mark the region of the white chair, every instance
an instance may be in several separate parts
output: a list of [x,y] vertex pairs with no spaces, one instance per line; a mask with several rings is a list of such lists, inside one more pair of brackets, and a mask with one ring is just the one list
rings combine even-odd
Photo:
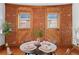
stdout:
[[7,55],[12,55],[12,52],[8,44],[9,43],[6,43]]
[[70,55],[71,51],[69,48],[68,48],[65,53],[65,55]]
[[50,42],[56,45],[57,43],[58,42],[54,39],[50,39]]

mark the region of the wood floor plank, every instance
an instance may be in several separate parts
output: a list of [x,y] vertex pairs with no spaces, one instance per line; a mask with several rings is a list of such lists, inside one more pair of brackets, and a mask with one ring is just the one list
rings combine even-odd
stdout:
[[[13,55],[24,55],[24,53],[17,47],[11,47],[11,52],[12,50]],[[64,55],[65,52],[67,48],[58,48],[56,51],[56,55]],[[2,48],[1,50],[0,48],[0,55],[7,55],[7,51],[6,48]],[[79,51],[78,53],[76,50],[71,54],[75,55],[79,55]]]

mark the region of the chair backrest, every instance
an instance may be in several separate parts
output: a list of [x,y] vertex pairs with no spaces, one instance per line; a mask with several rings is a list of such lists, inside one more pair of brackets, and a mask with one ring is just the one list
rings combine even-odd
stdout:
[[5,46],[6,46],[7,55],[13,55],[13,54],[10,47],[9,46],[7,42]]
[[65,55],[70,55],[71,51],[69,48],[68,48],[65,53]]
[[12,55],[12,51],[11,51],[10,47],[7,47],[7,53],[8,55]]
[[50,39],[50,42],[54,44],[56,44],[58,42],[54,39]]
[[56,40],[53,40],[52,43],[56,44],[57,43]]

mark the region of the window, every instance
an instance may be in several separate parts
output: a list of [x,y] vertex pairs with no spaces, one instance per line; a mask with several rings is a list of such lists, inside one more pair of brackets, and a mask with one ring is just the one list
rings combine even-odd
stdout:
[[25,29],[30,28],[30,23],[31,15],[28,13],[20,13],[18,16],[18,28],[21,29]]
[[56,13],[48,13],[48,17],[47,15],[48,19],[47,22],[48,24],[48,28],[58,28],[59,27],[58,23],[59,15]]

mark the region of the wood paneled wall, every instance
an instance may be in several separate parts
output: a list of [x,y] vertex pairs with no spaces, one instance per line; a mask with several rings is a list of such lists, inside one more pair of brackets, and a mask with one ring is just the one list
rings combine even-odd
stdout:
[[[33,11],[33,31],[38,30],[42,30],[44,34],[44,35],[41,40],[44,40],[45,38],[45,8],[40,7],[36,7],[32,9]],[[37,38],[33,36],[35,40]]]
[[[43,38],[41,39],[46,40],[47,40],[51,42],[54,41],[56,41],[58,46],[63,47],[70,47],[72,44],[72,5],[70,4],[64,5],[50,6],[29,6],[17,5],[9,4],[5,4],[6,13],[5,17],[6,15],[6,21],[10,22],[12,26],[13,29],[11,35],[10,35],[6,37],[6,41],[10,43],[10,45],[15,45],[15,47],[17,42],[18,45],[25,41],[35,40],[36,39],[32,33],[35,29],[40,29],[44,31],[45,32]],[[31,14],[31,28],[29,29],[18,29],[18,14],[22,12],[27,12]],[[53,13],[58,13],[60,16],[60,18],[58,22],[59,28],[57,29],[48,29],[47,26],[47,14],[52,12]]]
[[[33,16],[32,15],[33,15],[32,9],[28,7],[25,7],[25,6],[19,6],[17,10],[17,14],[18,14],[22,12],[23,13],[24,12],[24,13],[29,13],[31,15],[31,19],[30,19],[31,20],[30,23],[31,23],[31,28],[28,29],[19,29],[17,28],[17,40],[19,41],[19,43],[22,43],[26,41],[29,41],[32,40],[32,29],[33,29]],[[17,22],[18,22],[18,17],[17,17]],[[18,24],[18,23],[17,23]],[[17,26],[18,26],[18,25]]]
[[17,38],[16,40],[17,34],[16,36],[17,30],[16,32],[17,28],[17,20],[16,22],[17,17],[16,19],[17,13],[17,6],[13,5],[10,5],[6,4],[5,7],[5,20],[9,23],[10,23],[12,28],[12,32],[8,35],[6,35],[5,39],[6,37],[6,42],[7,42],[11,45],[12,45],[16,44]]
[[60,6],[62,7],[62,11],[61,16],[62,16],[60,21],[61,21],[60,25],[61,37],[61,38],[63,42],[62,41],[63,45],[63,46],[67,47],[68,46],[73,46],[71,45],[72,43],[72,5],[63,5],[65,6]]

